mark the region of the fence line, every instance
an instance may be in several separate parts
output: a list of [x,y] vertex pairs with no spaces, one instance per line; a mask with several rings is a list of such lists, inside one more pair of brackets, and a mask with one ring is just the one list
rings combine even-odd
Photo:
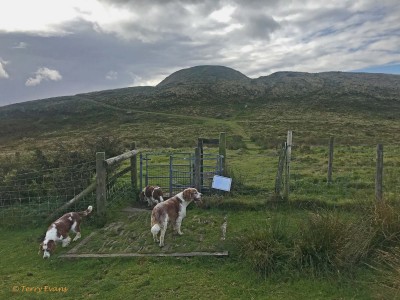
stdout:
[[[38,224],[51,214],[73,199],[91,183],[95,173],[95,166],[93,162],[89,162],[72,166],[56,168],[42,169],[32,172],[21,172],[18,170],[4,178],[0,178],[0,225],[13,227],[19,225],[33,225]],[[85,194],[80,196],[81,200],[78,204],[74,200],[68,205],[74,205],[74,210],[79,210],[87,207],[88,204],[93,204],[92,200],[94,195],[92,191],[86,191]]]
[[[400,188],[400,145],[385,145],[383,153],[383,147],[340,145],[337,141],[321,146],[296,145],[296,137],[294,134],[291,152],[290,167],[287,166],[287,142],[283,152],[273,149],[260,149],[257,154],[249,155],[249,151],[229,151],[229,161],[224,161],[228,166],[228,176],[233,178],[232,187],[233,193],[266,194],[265,200],[287,189],[291,200],[342,202],[380,200],[399,200]],[[71,207],[75,210],[84,209],[89,204],[95,204],[97,215],[103,216],[115,197],[123,199],[134,198],[134,194],[143,183],[143,179],[137,167],[137,156],[142,153],[134,149],[112,158],[105,159],[105,155],[98,153],[98,162],[90,162],[73,166],[23,172],[19,171],[14,174],[0,179],[0,225],[28,224],[36,224],[47,217],[52,217]],[[196,154],[190,154],[190,164],[180,162],[180,158],[173,161],[177,165],[177,169],[171,168],[171,160],[165,161],[165,175],[171,178],[179,178],[188,174],[194,178],[188,184],[200,185],[200,177],[204,182],[211,171],[207,169],[207,163],[203,164],[203,174],[199,168],[193,168],[191,163],[199,165],[201,157],[207,161],[208,155],[197,150]],[[288,170],[291,179],[286,184],[284,170]]]

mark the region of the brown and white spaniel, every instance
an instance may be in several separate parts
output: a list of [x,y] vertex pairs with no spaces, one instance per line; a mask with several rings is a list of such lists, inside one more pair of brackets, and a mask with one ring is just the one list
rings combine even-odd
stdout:
[[40,245],[39,252],[43,251],[43,258],[49,258],[54,251],[56,246],[56,242],[61,242],[63,247],[68,246],[71,241],[71,237],[69,237],[69,231],[76,233],[73,241],[75,241],[81,237],[80,228],[82,217],[86,216],[92,212],[93,208],[92,206],[88,206],[88,207],[85,211],[77,212],[70,212],[65,214],[61,217],[55,221],[49,226],[44,239]]
[[152,206],[164,201],[163,197],[163,193],[162,189],[158,186],[146,186],[141,192],[139,196],[139,197],[141,201],[147,201],[148,205],[148,206]]
[[[159,203],[153,208],[151,216],[151,231],[153,238],[155,242],[159,242],[159,246],[162,247],[164,246],[164,241],[165,233],[167,229],[168,222],[172,222],[174,230],[176,230],[179,235],[182,235],[181,226],[182,222],[186,215],[186,207],[193,201],[201,201],[201,194],[194,188],[188,188],[183,191],[168,199],[163,202]],[[160,233],[160,239],[158,239],[158,233]]]

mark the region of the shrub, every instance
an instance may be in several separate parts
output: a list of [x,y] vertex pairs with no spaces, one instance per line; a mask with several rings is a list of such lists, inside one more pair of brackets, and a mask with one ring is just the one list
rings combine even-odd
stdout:
[[306,222],[300,226],[299,238],[295,242],[295,256],[298,268],[301,269],[307,268],[314,274],[318,274],[334,272],[353,269],[361,259],[368,256],[371,238],[368,227],[342,218],[335,212],[323,212],[325,213],[311,214]]
[[400,240],[400,213],[396,208],[385,202],[377,202],[373,207],[373,211],[370,213],[371,217],[371,225],[374,231],[373,234],[372,246],[376,249],[383,249],[388,248],[394,246],[398,244]]
[[375,265],[380,274],[380,278],[379,279],[380,283],[387,287],[389,287],[393,292],[398,294],[400,287],[400,247],[396,246],[386,251],[378,250],[378,261]]
[[255,270],[266,276],[274,272],[282,270],[286,268],[291,255],[290,246],[290,239],[287,230],[287,220],[282,218],[277,218],[272,220],[271,225],[266,224],[262,227],[254,228],[252,231],[242,235],[238,239],[239,257],[246,260]]
[[349,274],[369,258],[372,250],[373,229],[370,225],[368,219],[358,222],[343,218],[336,212],[323,212],[319,213],[311,213],[306,220],[295,226],[295,232],[291,232],[286,219],[273,219],[270,225],[254,229],[250,232],[241,235],[238,241],[239,256],[247,261],[255,270],[266,275],[283,270],[305,272],[316,275],[340,274],[344,273]]

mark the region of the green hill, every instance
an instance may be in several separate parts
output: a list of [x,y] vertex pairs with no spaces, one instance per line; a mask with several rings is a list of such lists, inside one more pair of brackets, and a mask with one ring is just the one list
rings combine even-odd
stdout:
[[212,66],[206,65],[204,66],[198,66],[180,70],[170,75],[157,85],[157,87],[162,87],[183,85],[208,84],[214,84],[218,82],[231,82],[235,83],[246,82],[250,81],[250,78],[239,72],[233,69],[227,67],[221,66]]
[[278,145],[284,138],[287,130],[293,130],[296,143],[314,144],[325,143],[330,136],[335,136],[339,142],[357,144],[396,143],[399,139],[400,125],[400,75],[329,72],[322,73],[280,72],[252,79],[233,69],[221,66],[198,66],[174,72],[155,87],[133,87],[39,100],[0,107],[0,149],[11,151],[39,146],[50,147],[55,140],[77,144],[83,139],[100,135],[118,136],[127,142],[136,141],[139,147],[192,147],[200,136],[217,136],[219,132],[226,131],[230,136],[235,135],[264,147]]

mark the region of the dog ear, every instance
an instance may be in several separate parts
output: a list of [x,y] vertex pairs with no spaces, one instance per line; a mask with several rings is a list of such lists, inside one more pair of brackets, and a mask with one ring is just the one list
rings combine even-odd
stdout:
[[48,242],[48,248],[49,252],[54,252],[55,248],[56,248],[56,244],[55,241],[51,240]]
[[192,198],[192,194],[191,193],[190,188],[188,188],[184,190],[183,193],[183,198],[184,200],[188,200]]
[[194,196],[197,192],[197,189],[193,188],[190,189],[191,194],[191,198],[194,198]]

